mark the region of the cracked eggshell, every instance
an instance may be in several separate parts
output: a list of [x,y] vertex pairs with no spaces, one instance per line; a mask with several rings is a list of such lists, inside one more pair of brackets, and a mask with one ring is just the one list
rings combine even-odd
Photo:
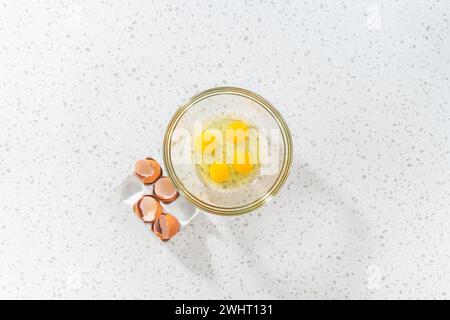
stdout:
[[135,174],[140,181],[145,184],[149,184],[154,183],[157,179],[161,177],[162,173],[162,171],[161,167],[154,159],[150,158],[145,158],[147,159],[138,160],[135,165]]
[[155,182],[154,189],[154,195],[161,201],[165,203],[169,203],[175,200],[178,196],[178,192],[172,182],[168,177],[163,177],[159,179]]
[[134,207],[134,211],[139,218],[145,222],[150,223],[154,222],[155,220],[159,218],[162,213],[162,207],[158,200],[154,197],[150,195],[144,195],[139,201],[135,203]]
[[161,240],[166,241],[171,239],[180,229],[180,224],[178,220],[172,215],[168,213],[164,213],[160,215],[158,219],[156,219],[153,225],[153,231]]

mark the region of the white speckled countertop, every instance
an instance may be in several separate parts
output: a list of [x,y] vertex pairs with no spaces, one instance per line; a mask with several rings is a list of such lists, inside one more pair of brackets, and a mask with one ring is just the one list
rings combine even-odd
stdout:
[[[219,2],[107,1],[0,1],[0,298],[450,298],[450,1],[229,1]],[[160,155],[164,128],[178,105],[200,90],[223,85],[243,86],[264,96],[280,110],[291,128],[295,148],[292,172],[279,197],[257,212],[231,219],[202,214],[170,243],[160,243],[114,195],[113,190],[128,173],[135,160],[146,155]]]

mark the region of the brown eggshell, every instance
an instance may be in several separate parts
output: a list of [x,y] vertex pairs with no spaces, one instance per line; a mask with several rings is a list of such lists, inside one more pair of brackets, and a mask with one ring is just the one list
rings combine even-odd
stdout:
[[154,159],[150,158],[145,158],[147,159],[138,160],[135,165],[135,175],[139,178],[142,183],[146,184],[150,184],[154,182],[159,178],[160,178],[162,174],[162,170],[161,167]]
[[167,177],[163,177],[159,179],[155,182],[154,189],[154,193],[157,198],[161,201],[165,203],[169,203],[173,201],[178,197],[178,193],[176,189],[171,180]]
[[157,220],[155,220],[152,226],[152,230],[157,236],[161,238],[161,229],[159,220],[160,216]]
[[178,220],[172,215],[168,213],[164,213],[160,215],[158,219],[156,219],[153,225],[153,230],[156,235],[162,240],[165,241],[169,240],[178,232],[180,228],[180,224]]
[[134,207],[134,211],[139,218],[145,222],[150,223],[154,222],[155,220],[159,218],[162,212],[162,208],[160,203],[155,197],[148,195],[142,197],[139,201],[135,203]]

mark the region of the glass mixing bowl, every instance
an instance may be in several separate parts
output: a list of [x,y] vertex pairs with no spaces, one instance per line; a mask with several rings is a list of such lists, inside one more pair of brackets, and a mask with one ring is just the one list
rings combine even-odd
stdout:
[[[247,213],[261,206],[270,200],[281,188],[287,178],[292,160],[292,139],[287,125],[279,112],[266,100],[260,96],[248,90],[234,87],[220,87],[204,91],[194,96],[179,108],[172,118],[166,130],[163,147],[163,156],[166,169],[169,176],[180,193],[190,202],[202,210],[219,215],[235,215]],[[205,182],[199,174],[194,159],[196,125],[204,127],[225,118],[243,120],[259,130],[259,155],[262,159],[258,174],[252,181],[237,188],[221,189]]]

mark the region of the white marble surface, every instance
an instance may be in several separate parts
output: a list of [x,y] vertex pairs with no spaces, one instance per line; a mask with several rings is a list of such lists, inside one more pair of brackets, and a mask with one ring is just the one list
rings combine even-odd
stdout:
[[[450,1],[214,1],[83,1],[0,1],[0,298],[450,298]],[[114,195],[112,189],[127,175],[135,159],[149,154],[160,155],[164,128],[177,106],[203,89],[225,85],[243,86],[265,96],[283,113],[292,131],[295,146],[293,170],[280,195],[263,209],[240,218],[222,218],[210,215],[200,216],[170,243],[159,243]]]

